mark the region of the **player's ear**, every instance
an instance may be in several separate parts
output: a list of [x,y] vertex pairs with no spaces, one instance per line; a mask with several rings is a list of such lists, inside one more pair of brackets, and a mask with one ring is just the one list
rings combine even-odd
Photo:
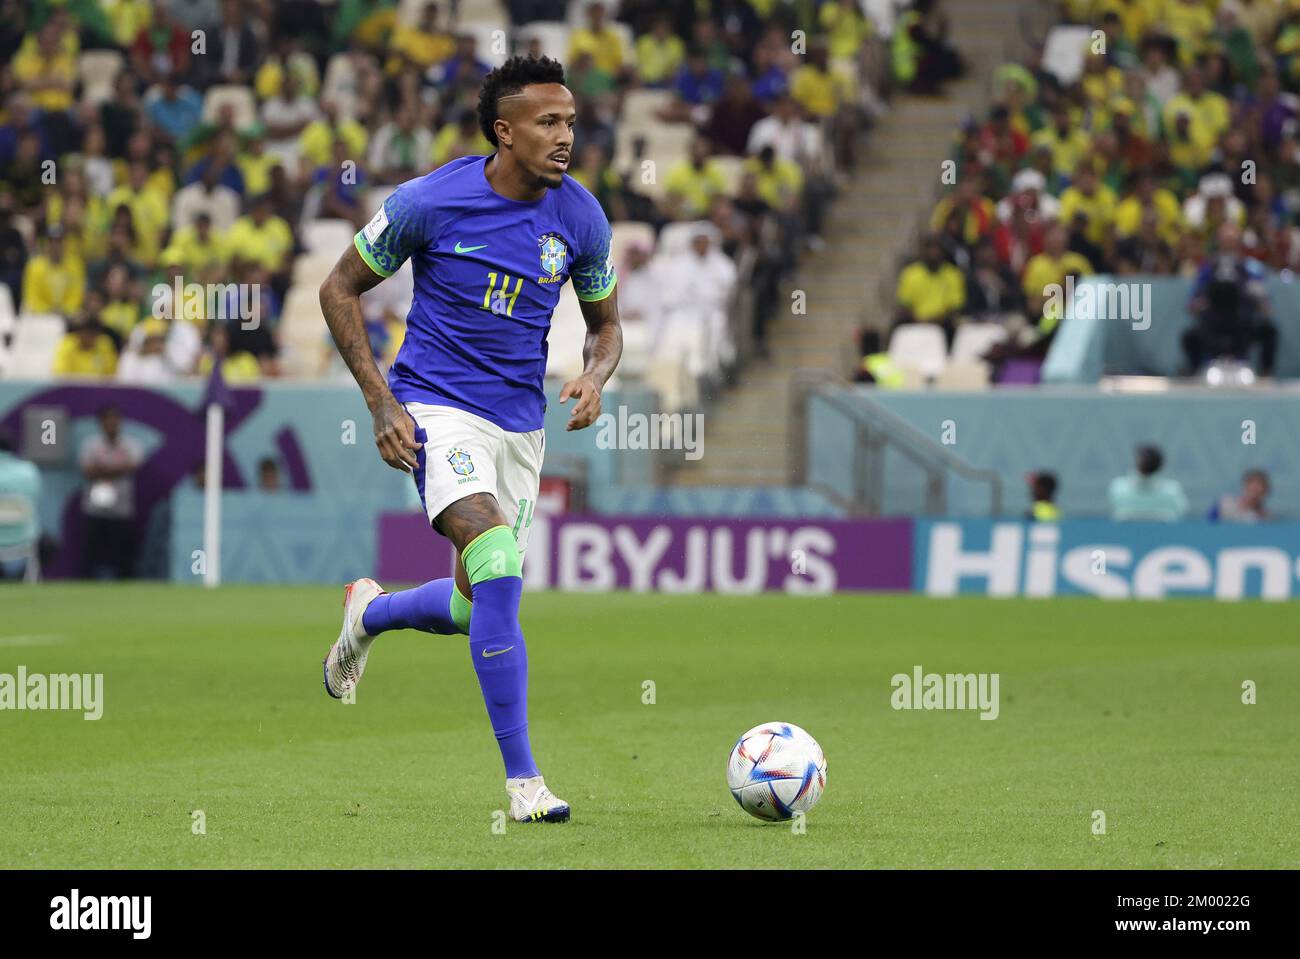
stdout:
[[494,121],[493,128],[500,146],[506,149],[510,149],[512,145],[512,139],[509,122],[502,118],[498,118]]

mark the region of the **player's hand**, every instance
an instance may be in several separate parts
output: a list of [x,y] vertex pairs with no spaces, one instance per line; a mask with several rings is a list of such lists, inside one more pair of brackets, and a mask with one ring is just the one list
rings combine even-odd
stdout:
[[579,400],[570,413],[570,417],[566,425],[566,432],[582,429],[592,424],[601,414],[601,387],[594,376],[590,374],[584,374],[564,384],[559,395],[559,401],[562,405],[571,397]]
[[373,413],[375,443],[382,458],[390,467],[410,473],[418,468],[418,461],[414,452],[424,445],[415,440],[413,420],[404,409],[390,394]]

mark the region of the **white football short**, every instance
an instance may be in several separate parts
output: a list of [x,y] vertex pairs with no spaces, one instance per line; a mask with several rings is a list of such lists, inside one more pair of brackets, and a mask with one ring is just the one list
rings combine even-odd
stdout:
[[452,407],[410,402],[402,404],[416,423],[416,441],[424,445],[416,452],[419,465],[413,477],[430,522],[455,501],[481,492],[494,495],[513,532],[521,556],[525,550],[538,494],[545,442],[543,429],[523,433],[509,432],[480,416]]

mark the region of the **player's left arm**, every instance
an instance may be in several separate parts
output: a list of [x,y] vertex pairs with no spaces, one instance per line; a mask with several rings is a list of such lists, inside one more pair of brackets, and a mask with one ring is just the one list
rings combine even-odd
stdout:
[[611,240],[610,226],[600,213],[588,248],[575,264],[571,276],[587,328],[583,351],[584,369],[578,377],[564,384],[559,396],[562,405],[571,397],[577,400],[566,425],[566,432],[581,429],[592,424],[601,414],[601,391],[616,368],[621,357],[623,340],[617,305],[616,278],[610,250]]

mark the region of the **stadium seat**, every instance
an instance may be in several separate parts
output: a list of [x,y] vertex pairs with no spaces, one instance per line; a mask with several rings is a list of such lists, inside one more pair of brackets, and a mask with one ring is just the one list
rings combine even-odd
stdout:
[[579,302],[571,284],[565,284],[561,289],[560,297],[553,315],[547,340],[548,350],[547,375],[565,379],[573,378],[581,373],[583,366],[582,354],[586,333],[586,325]]
[[[479,22],[463,24],[457,27],[457,33],[468,34],[476,39],[476,52],[478,59],[492,67],[501,66],[509,56],[509,26],[506,20],[503,18],[495,22]],[[494,43],[499,39],[500,40],[494,51]]]
[[620,117],[619,130],[627,129],[639,133],[658,122],[657,112],[673,102],[674,97],[671,91],[662,89],[636,89],[625,94]]
[[936,377],[943,371],[947,357],[946,341],[942,328],[936,324],[912,323],[898,326],[890,339],[888,353],[890,360],[897,366],[916,370],[926,377]]
[[378,211],[386,200],[395,191],[396,186],[387,185],[385,186],[376,186],[366,192],[365,207],[368,213],[372,214]]
[[300,254],[294,261],[292,272],[291,281],[294,286],[300,286],[318,288],[328,275],[337,261],[338,257],[330,252],[317,252]]
[[1063,86],[1068,86],[1076,82],[1082,76],[1085,58],[1088,53],[1091,32],[1089,27],[1078,25],[1056,25],[1050,30],[1047,36],[1041,61],[1045,70],[1055,76]]
[[220,112],[227,104],[233,107],[235,128],[241,130],[253,125],[257,120],[256,101],[252,90],[247,86],[226,84],[211,86],[205,94],[201,119],[206,123],[216,122]]
[[6,345],[15,330],[16,318],[15,308],[12,294],[7,284],[0,283],[0,346]]
[[612,226],[611,255],[616,268],[621,269],[628,247],[634,243],[639,242],[648,247],[652,253],[655,248],[655,232],[651,224],[634,221],[616,221]]
[[346,53],[336,53],[328,59],[320,97],[322,103],[331,101],[337,104],[340,114],[345,117],[353,119],[356,115],[357,89],[357,72],[351,59]]
[[1004,341],[1007,337],[1007,332],[1004,327],[994,323],[963,323],[957,327],[951,352],[951,360],[956,361],[966,361],[979,360],[995,345]]
[[684,221],[665,224],[660,233],[658,247],[658,253],[666,258],[684,254],[689,249],[691,237],[702,224],[707,224],[707,221]]
[[115,50],[88,50],[80,54],[78,60],[78,77],[83,86],[82,105],[97,106],[112,98],[114,83],[125,62],[124,54]]
[[[409,26],[415,26],[419,24],[425,8],[430,5],[439,7],[438,24],[445,29],[450,22],[451,4],[445,0],[402,0],[398,6],[397,18],[400,23]],[[463,4],[461,14],[463,20]]]
[[[670,169],[680,161],[689,158],[691,142],[696,135],[694,126],[684,123],[666,123],[656,120],[641,130],[628,133],[621,126],[616,133],[615,152],[612,165],[618,173],[628,175],[630,187],[636,192],[657,200],[664,195],[664,182]],[[654,176],[650,183],[643,182],[641,163],[652,160]],[[639,156],[636,149],[638,141],[643,141]]]
[[23,314],[18,319],[5,372],[6,379],[22,379],[47,380],[51,374],[54,357],[58,346],[66,330],[66,325],[62,317],[52,314]]
[[567,58],[570,27],[564,23],[551,21],[531,22],[519,30],[518,45],[521,50],[525,50],[533,38],[538,38],[541,42],[541,54],[564,62]]
[[317,287],[295,284],[287,292],[280,322],[280,334],[282,346],[282,366],[286,376],[319,378],[328,361],[328,331],[320,310]]
[[934,385],[937,389],[956,390],[978,390],[987,388],[990,380],[989,366],[980,360],[950,360],[934,380]]
[[322,253],[333,252],[336,256],[351,243],[356,232],[355,226],[346,220],[325,218],[309,222],[303,229],[301,239],[306,253]]
[[481,23],[504,24],[508,22],[508,16],[499,0],[461,0],[458,11],[457,27],[463,27],[467,25]]

